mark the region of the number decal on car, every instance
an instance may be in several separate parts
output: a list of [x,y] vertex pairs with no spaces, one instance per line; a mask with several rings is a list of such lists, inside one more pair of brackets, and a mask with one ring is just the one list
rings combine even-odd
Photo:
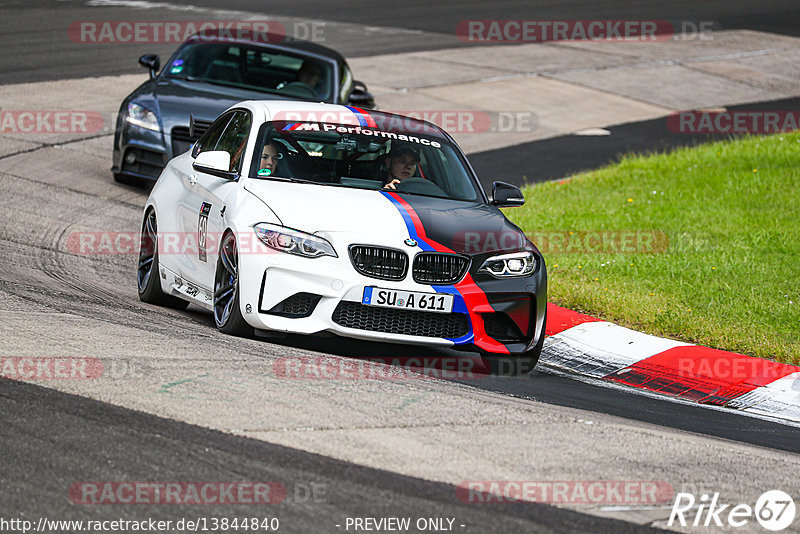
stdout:
[[199,260],[203,262],[207,262],[207,252],[206,243],[207,233],[208,217],[210,213],[212,205],[206,202],[203,202],[200,209],[198,225],[198,240]]

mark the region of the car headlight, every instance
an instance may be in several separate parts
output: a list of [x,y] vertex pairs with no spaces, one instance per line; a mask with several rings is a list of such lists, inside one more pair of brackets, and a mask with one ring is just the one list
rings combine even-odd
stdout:
[[151,111],[138,104],[131,102],[128,106],[126,121],[134,125],[150,130],[158,132],[160,129],[156,115]]
[[535,271],[536,267],[536,257],[533,252],[527,251],[493,256],[484,261],[478,272],[487,273],[496,278],[520,277],[529,275]]
[[273,224],[265,223],[260,223],[253,226],[258,238],[267,246],[275,250],[310,258],[325,256],[339,257],[332,246],[325,238]]

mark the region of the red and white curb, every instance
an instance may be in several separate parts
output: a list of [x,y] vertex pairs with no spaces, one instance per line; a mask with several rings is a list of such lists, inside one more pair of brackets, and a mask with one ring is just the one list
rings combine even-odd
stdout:
[[800,367],[783,364],[730,352],[679,342],[642,333],[548,303],[547,336],[539,364],[551,369],[638,388],[690,402],[711,406],[729,408],[751,415],[800,423]]

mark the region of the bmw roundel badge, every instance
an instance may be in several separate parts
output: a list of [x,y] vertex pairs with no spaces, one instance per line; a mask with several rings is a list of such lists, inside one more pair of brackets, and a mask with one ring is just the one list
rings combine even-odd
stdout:
[[418,245],[417,241],[411,238],[409,238],[405,240],[404,243],[410,247],[413,247]]

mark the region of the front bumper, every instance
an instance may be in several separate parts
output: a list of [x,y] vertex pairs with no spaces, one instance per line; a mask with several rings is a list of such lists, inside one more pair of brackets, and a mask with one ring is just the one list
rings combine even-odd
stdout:
[[[114,146],[112,168],[112,173],[150,180],[157,180],[163,169],[174,156],[185,153],[199,136],[189,136],[189,126],[178,125],[173,127],[168,133],[151,131],[129,123],[122,118],[118,121],[114,139]],[[208,121],[199,121],[206,127]]]
[[161,172],[171,158],[171,151],[168,150],[166,141],[163,133],[145,129],[129,123],[120,116],[115,130],[112,172],[116,174],[151,180],[155,180],[160,176]]
[[[546,303],[546,276],[544,263],[540,261],[538,270],[528,277],[503,280],[473,278],[473,272],[455,286],[434,286],[418,284],[408,276],[405,280],[394,282],[362,276],[352,267],[349,257],[309,259],[276,252],[267,254],[241,255],[240,260],[240,306],[244,318],[256,329],[302,334],[333,333],[341,336],[366,340],[449,347],[466,350],[503,354],[522,354],[535,345],[543,332]],[[408,291],[453,293],[454,307],[452,314],[382,308],[360,304],[366,286]]]

